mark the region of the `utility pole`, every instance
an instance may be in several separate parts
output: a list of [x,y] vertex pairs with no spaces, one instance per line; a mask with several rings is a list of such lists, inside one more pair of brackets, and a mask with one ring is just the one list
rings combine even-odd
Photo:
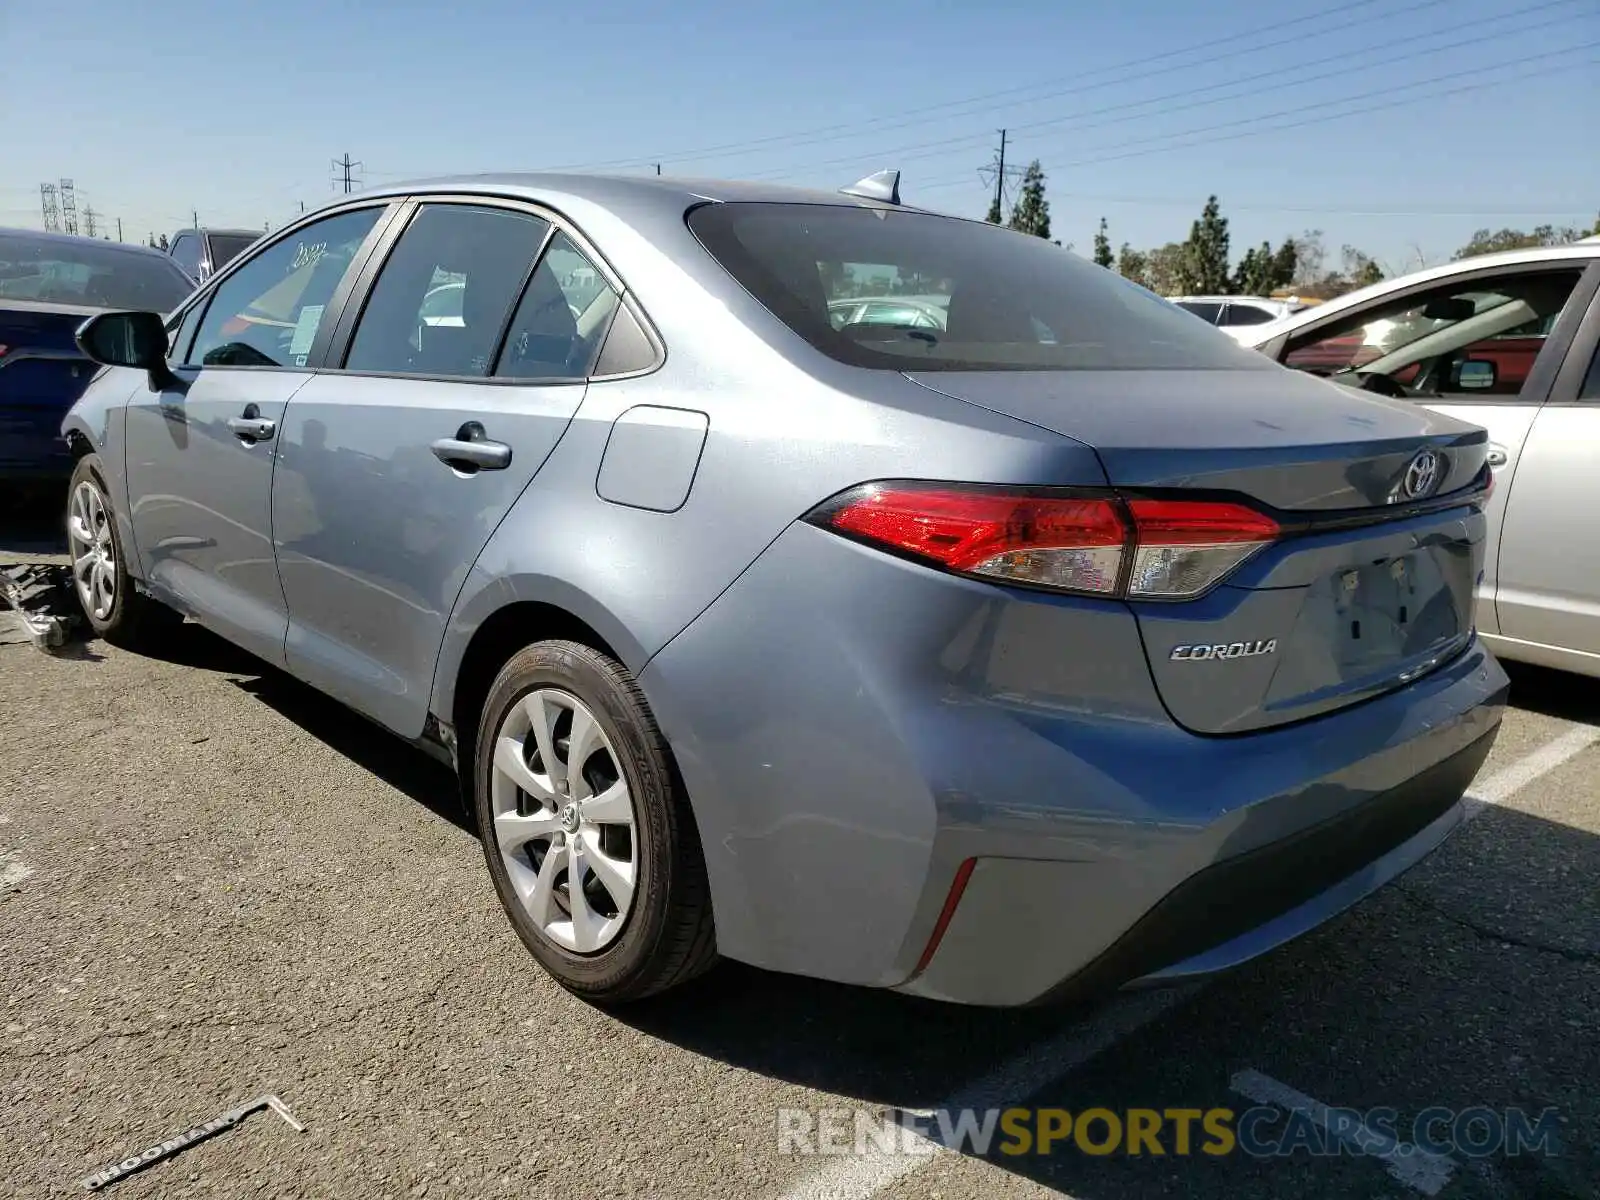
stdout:
[[1003,127],[1000,131],[1000,141],[998,153],[995,185],[994,212],[1003,216],[1003,183],[1005,176],[1005,156],[1007,132]]
[[46,232],[60,232],[60,214],[57,196],[57,185],[53,183],[41,183],[41,190],[43,227]]
[[349,194],[353,189],[355,181],[352,176],[352,168],[360,168],[363,164],[358,161],[352,161],[347,151],[340,159],[334,159],[332,165],[335,171],[342,171],[342,177],[334,179],[335,185],[342,183],[344,193]]
[[123,231],[122,220],[119,216],[117,219],[117,240],[120,244],[123,240]]
[[96,213],[92,206],[92,203],[87,203],[85,209],[85,232],[88,237],[93,238],[97,236]]
[[656,162],[655,167],[655,174],[660,177],[661,174],[661,164]]
[[196,209],[191,209],[191,227],[198,229],[199,227],[198,214]]
[[63,232],[75,235],[79,232],[75,199],[75,191],[73,181],[64,177],[60,182],[60,190]]

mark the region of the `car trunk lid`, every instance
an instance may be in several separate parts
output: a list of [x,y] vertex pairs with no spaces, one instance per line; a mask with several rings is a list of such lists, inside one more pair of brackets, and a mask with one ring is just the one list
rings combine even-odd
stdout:
[[1197,733],[1240,733],[1316,716],[1406,684],[1456,654],[1470,639],[1486,530],[1477,489],[1488,445],[1484,431],[1434,412],[1270,367],[1232,371],[941,372],[907,376],[921,385],[1076,439],[1097,451],[1110,484],[1124,497],[1171,496],[1241,501],[1274,517],[1283,533],[1209,591],[1185,601],[1131,600],[1157,690],[1176,721]]

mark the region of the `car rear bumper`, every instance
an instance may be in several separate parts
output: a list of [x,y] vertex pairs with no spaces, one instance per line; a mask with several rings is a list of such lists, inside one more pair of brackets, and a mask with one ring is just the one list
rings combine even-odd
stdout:
[[[1126,912],[1126,897],[1114,896],[1112,881],[1096,906],[1084,891],[1094,876],[1079,863],[995,858],[978,858],[952,920],[927,970],[904,985],[903,990],[930,997],[980,1004],[1046,1003],[1102,994],[1123,986],[1181,982],[1230,969],[1293,940],[1354,905],[1434,851],[1462,821],[1460,799],[1492,747],[1498,727],[1394,787],[1360,800],[1336,815],[1308,825],[1273,842],[1216,861],[1185,876],[1175,871],[1165,894],[1129,924],[1118,916],[1092,925],[1097,936],[1113,938],[1107,947],[1086,959],[1083,936],[1050,937],[1050,926],[1069,920],[1082,926],[1085,914]],[[1030,925],[1032,937],[1017,938],[1018,924]]]
[[[639,680],[673,748],[699,824],[722,953],[759,966],[972,1004],[1017,1005],[1231,965],[1311,928],[1428,852],[1460,814],[1453,808],[1495,738],[1509,686],[1504,672],[1475,637],[1458,656],[1412,683],[1330,714],[1250,734],[1203,736],[1178,728],[1157,697],[1133,614],[1121,604],[1005,589],[951,577],[798,524],[787,531],[712,606],[646,665]],[[931,958],[927,949],[967,861],[971,874]]]

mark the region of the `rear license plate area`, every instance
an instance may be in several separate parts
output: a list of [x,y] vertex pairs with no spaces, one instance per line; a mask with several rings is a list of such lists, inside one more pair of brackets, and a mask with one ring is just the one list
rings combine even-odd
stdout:
[[1343,568],[1324,581],[1337,632],[1332,640],[1339,663],[1346,672],[1357,674],[1430,652],[1461,633],[1457,604],[1447,575],[1430,553],[1416,553]]

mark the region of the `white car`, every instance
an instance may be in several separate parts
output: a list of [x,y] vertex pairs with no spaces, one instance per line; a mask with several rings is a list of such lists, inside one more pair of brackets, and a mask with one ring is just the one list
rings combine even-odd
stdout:
[[1567,245],[1513,251],[1465,259],[1374,285],[1250,330],[1246,342],[1283,364],[1467,420],[1489,430],[1496,485],[1489,509],[1490,542],[1476,607],[1479,630],[1499,656],[1600,677],[1600,540],[1594,525],[1600,501],[1600,237]]
[[1266,297],[1235,295],[1171,297],[1171,302],[1222,329],[1236,340],[1249,344],[1257,327],[1294,314],[1308,306],[1295,299],[1276,299]]

